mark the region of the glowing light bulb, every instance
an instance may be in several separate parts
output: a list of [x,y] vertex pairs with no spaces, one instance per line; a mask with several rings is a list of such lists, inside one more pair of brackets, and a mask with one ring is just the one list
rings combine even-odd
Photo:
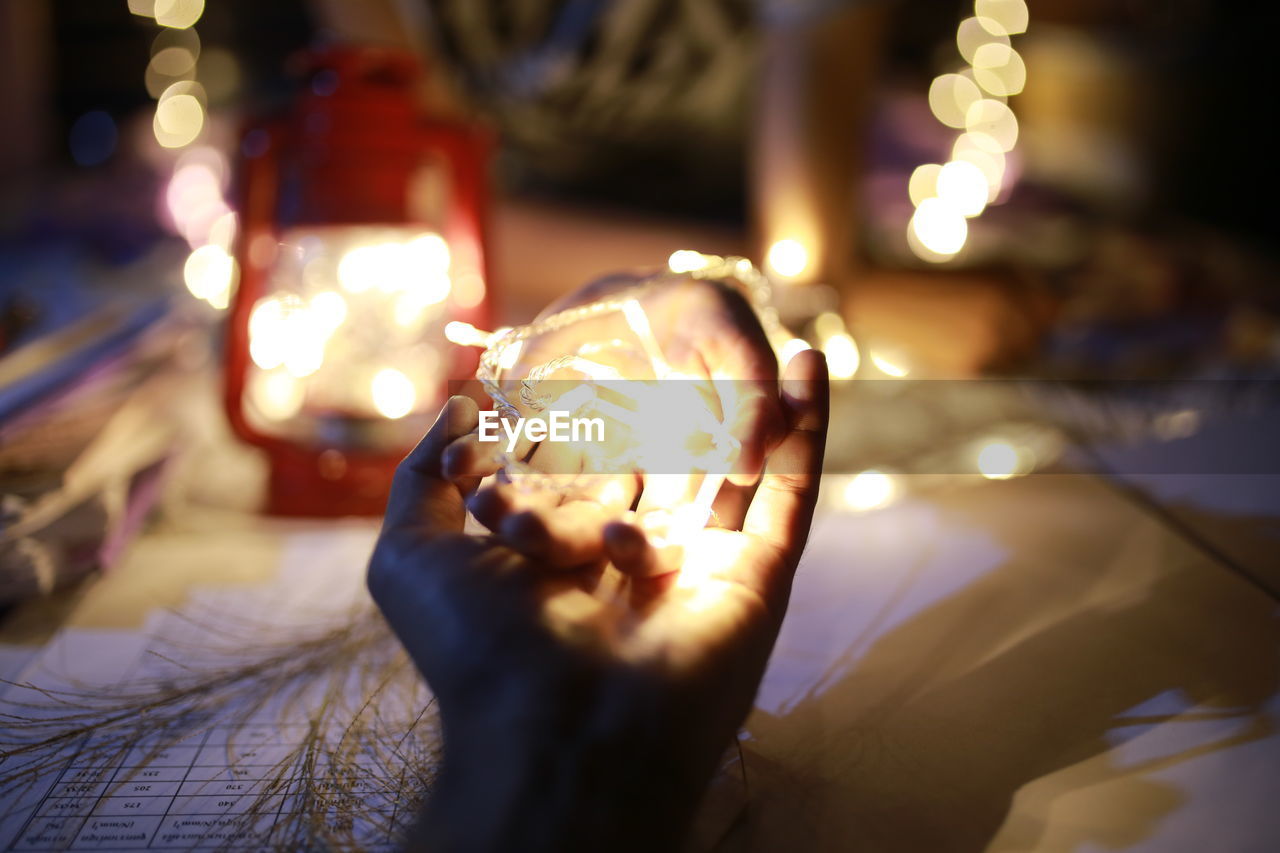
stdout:
[[337,271],[339,282],[343,288],[350,293],[362,293],[375,287],[393,271],[388,268],[386,256],[382,246],[358,246],[346,252],[339,262]]
[[849,379],[855,375],[860,365],[861,359],[859,351],[853,338],[847,334],[843,333],[834,335],[827,340],[823,347],[831,377],[837,379]]
[[989,187],[986,178],[981,169],[972,163],[964,160],[950,161],[940,169],[937,179],[937,197],[967,218],[979,215],[988,203]]
[[221,246],[210,244],[196,249],[189,256],[184,265],[184,281],[189,291],[195,296],[208,302],[214,307],[220,310],[227,307],[236,271],[235,261]]
[[249,396],[256,408],[269,420],[278,421],[287,420],[297,414],[304,402],[305,392],[302,384],[285,371],[275,370],[271,371],[256,372],[251,376],[249,384]]
[[205,5],[205,0],[154,0],[154,16],[157,24],[174,29],[186,29],[192,26],[199,20],[203,13]]
[[447,323],[444,329],[445,338],[454,344],[465,346],[487,347],[493,335],[485,332],[468,323],[454,320]]
[[875,350],[870,351],[870,359],[874,366],[882,373],[891,378],[902,378],[908,375],[910,371],[906,365],[887,356],[883,353]]
[[807,250],[799,241],[792,239],[783,239],[772,244],[768,250],[766,257],[766,263],[769,268],[779,275],[788,278],[793,278],[803,273],[809,265],[809,255]]
[[942,165],[930,163],[919,166],[913,171],[909,181],[908,194],[913,204],[917,206],[926,199],[937,195],[937,180],[942,169]]
[[970,132],[986,134],[1003,152],[1010,151],[1015,146],[1018,136],[1018,123],[1011,109],[1001,101],[985,98],[973,103],[966,112],[964,127]]
[[994,19],[985,17],[970,17],[961,22],[957,31],[957,46],[961,55],[967,62],[974,63],[976,55],[985,45],[998,45],[1007,47],[1011,41],[999,22]]
[[779,351],[779,361],[784,367],[793,358],[801,352],[812,349],[811,345],[806,341],[800,338],[791,338],[784,343]]
[[975,81],[988,93],[1000,96],[1012,96],[1020,93],[1025,86],[1026,76],[1025,64],[1019,53],[1008,45],[992,43],[980,46],[975,53],[973,61]]
[[996,200],[1002,187],[1006,164],[1006,158],[994,140],[984,134],[965,133],[960,135],[953,146],[951,159],[967,161],[975,165],[983,174],[988,186],[987,202],[990,203]]
[[705,268],[709,262],[701,252],[681,249],[673,252],[668,259],[668,269],[674,273],[684,273],[696,271]]
[[1016,475],[1020,469],[1020,453],[1013,445],[1005,441],[992,441],[984,445],[980,450],[977,456],[977,464],[979,472],[988,479],[1007,479]]
[[890,475],[879,470],[869,469],[854,476],[847,484],[843,493],[844,502],[850,508],[856,511],[866,511],[887,505],[894,499],[896,492],[896,484]]
[[345,299],[335,291],[323,291],[312,297],[309,303],[309,309],[319,326],[331,333],[343,324],[348,314],[348,307]]
[[198,137],[204,125],[204,109],[199,99],[192,94],[178,93],[162,97],[157,105],[153,121],[153,132],[160,145],[167,148],[179,148],[188,145]]
[[1013,35],[1025,32],[1029,23],[1029,13],[1025,0],[975,0],[975,12],[977,16],[995,21],[1006,34]]
[[402,260],[413,268],[412,273],[419,274],[423,272],[434,273],[441,276],[448,272],[451,262],[451,253],[447,243],[439,234],[429,233],[411,240],[406,246],[406,255]]
[[966,126],[966,119],[969,109],[983,97],[981,90],[974,81],[963,75],[952,73],[941,75],[933,80],[929,90],[928,99],[931,111],[937,120],[950,127],[962,129]]
[[416,390],[411,380],[403,372],[390,367],[379,370],[374,376],[371,383],[371,393],[373,404],[377,411],[385,417],[391,419],[399,419],[410,413],[413,409],[417,395]]
[[923,201],[917,208],[911,220],[910,227],[912,232],[923,246],[931,252],[944,257],[953,256],[962,249],[967,239],[967,227],[964,215],[954,206],[939,198],[931,198]]

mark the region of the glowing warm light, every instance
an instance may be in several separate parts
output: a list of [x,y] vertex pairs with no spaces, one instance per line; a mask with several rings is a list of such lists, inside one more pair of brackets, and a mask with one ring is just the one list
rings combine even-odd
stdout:
[[226,309],[234,281],[236,267],[234,259],[221,246],[209,244],[196,249],[189,256],[184,266],[184,281],[189,291],[195,296],[206,301],[219,310]]
[[271,297],[260,300],[251,311],[249,322],[250,355],[254,363],[265,371],[281,366],[286,356],[284,329],[286,314],[284,303],[278,298]]
[[371,382],[371,395],[374,406],[380,414],[389,419],[399,419],[410,413],[416,401],[416,390],[411,380],[402,372],[393,368],[383,368],[376,373]]
[[[193,249],[208,242],[218,242],[213,239],[213,228],[230,210],[223,197],[220,178],[213,164],[199,160],[178,164],[165,190],[165,204],[178,233],[185,237]],[[223,248],[230,248],[229,238]]]
[[793,239],[783,239],[772,244],[766,254],[766,265],[780,276],[790,278],[798,276],[804,272],[809,263],[809,257],[807,249],[799,242]]
[[228,210],[212,222],[208,230],[206,240],[211,244],[216,245],[229,252],[233,247],[235,238],[238,228],[238,219],[235,212]]
[[143,17],[154,18],[155,12],[156,0],[128,0],[128,8],[131,13],[138,16]]
[[782,345],[779,351],[779,360],[781,364],[785,366],[793,358],[801,352],[812,349],[811,345],[806,341],[800,338],[791,338]]
[[269,420],[284,421],[296,415],[301,408],[304,400],[305,391],[301,383],[284,371],[275,370],[254,373],[249,381],[249,396],[258,411]]
[[929,90],[928,99],[931,111],[937,120],[950,127],[961,129],[966,127],[966,118],[971,107],[983,98],[982,92],[974,81],[961,74],[944,74],[934,79]]
[[996,20],[984,17],[971,17],[962,21],[958,27],[956,39],[960,54],[967,62],[974,63],[977,52],[986,45],[1002,45],[1007,47],[1010,43],[1009,37]]
[[350,293],[361,293],[376,288],[382,292],[403,294],[396,307],[398,321],[409,322],[406,318],[419,314],[427,307],[444,301],[450,295],[451,283],[447,273],[451,262],[448,244],[438,234],[426,234],[403,244],[392,242],[355,247],[346,252],[339,262],[337,272],[340,285]]
[[975,12],[977,16],[989,19],[997,23],[1005,33],[1013,35],[1025,32],[1029,22],[1029,13],[1025,0],[975,0]]
[[493,336],[468,323],[454,320],[447,323],[444,329],[444,335],[446,339],[455,344],[462,346],[475,346],[484,347],[488,345]]
[[461,308],[473,308],[479,306],[484,299],[486,291],[485,279],[478,272],[463,272],[453,277],[453,287],[452,294],[455,304]]
[[184,147],[196,139],[203,128],[205,116],[203,106],[198,98],[193,94],[179,93],[170,94],[174,87],[170,87],[157,105],[153,123],[153,128],[156,139],[163,147],[172,148]]
[[826,357],[829,371],[832,378],[839,379],[850,379],[857,373],[861,359],[859,351],[853,338],[847,334],[841,333],[830,337],[822,347]]
[[156,73],[172,77],[177,77],[192,72],[196,64],[197,58],[195,54],[187,48],[179,46],[174,46],[161,49],[152,56],[149,65]]
[[705,268],[708,262],[706,257],[702,253],[692,250],[676,250],[668,257],[668,269],[675,274],[691,272]]
[[908,190],[909,196],[914,205],[918,205],[926,199],[937,195],[937,180],[942,168],[939,164],[930,163],[919,166],[914,170],[910,178]]
[[378,285],[380,281],[394,275],[394,268],[387,263],[395,261],[379,244],[370,246],[359,246],[346,252],[340,260],[337,272],[341,287],[351,293],[361,293],[371,289]]
[[873,469],[869,469],[858,474],[849,481],[844,490],[843,497],[846,505],[856,511],[866,511],[888,505],[893,499],[896,492],[896,486],[893,479],[889,474]]
[[905,364],[891,359],[883,353],[872,350],[870,353],[870,359],[875,367],[882,373],[887,376],[893,378],[903,378],[909,374],[909,369]]
[[413,327],[421,322],[429,308],[445,300],[449,295],[451,286],[448,276],[436,274],[407,284],[395,302],[393,313],[395,321],[403,327]]
[[427,233],[406,243],[403,261],[409,265],[412,273],[444,274],[448,272],[451,262],[451,254],[447,242],[437,233]]
[[154,16],[157,24],[174,29],[185,29],[191,27],[199,20],[203,13],[206,0],[154,0]]
[[295,378],[304,378],[318,371],[324,362],[325,349],[332,332],[312,310],[298,306],[286,314],[280,333],[284,353],[283,366]]
[[309,310],[318,324],[331,332],[341,326],[348,314],[348,308],[346,300],[337,291],[323,291],[313,296],[309,302]]
[[1020,472],[1020,454],[1016,447],[1004,441],[993,441],[984,445],[980,450],[977,456],[977,466],[980,473],[988,479],[1008,479]]
[[988,187],[987,203],[995,201],[1001,191],[1006,165],[1005,155],[998,150],[998,145],[989,137],[984,134],[965,133],[958,137],[952,149],[952,159],[972,163],[982,172]]
[[964,215],[952,205],[939,198],[925,199],[917,208],[909,226],[912,232],[926,249],[941,256],[953,256],[962,249],[967,239],[967,226]]
[[1001,96],[1010,96],[1018,94],[1024,89],[1026,78],[1026,70],[1024,61],[1017,51],[1005,44],[992,43],[980,46],[975,53],[973,63],[975,80],[982,89],[991,94]]
[[[517,362],[523,349],[523,341],[517,341],[505,347],[499,359],[499,367],[503,370],[511,370]],[[494,332],[494,336],[499,336],[504,331],[500,329]]]
[[937,197],[966,217],[972,217],[981,213],[988,201],[989,187],[984,172],[972,163],[964,160],[951,161],[942,167],[937,178]]
[[1001,151],[1007,152],[1015,146],[1018,136],[1018,123],[1011,109],[1001,101],[985,98],[972,104],[967,111],[965,119],[965,128],[972,133],[982,133],[994,141]]
[[846,328],[843,318],[837,313],[830,311],[824,311],[813,320],[813,328],[816,339],[821,344],[834,335],[845,332]]

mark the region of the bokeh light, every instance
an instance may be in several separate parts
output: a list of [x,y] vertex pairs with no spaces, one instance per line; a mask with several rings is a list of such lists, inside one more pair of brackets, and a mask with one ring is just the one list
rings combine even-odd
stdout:
[[809,254],[806,248],[798,241],[793,239],[785,239],[774,242],[769,248],[766,255],[766,263],[769,269],[781,276],[791,278],[801,275],[807,269],[809,262]]
[[867,511],[885,506],[892,502],[897,492],[895,481],[891,475],[875,469],[870,469],[861,472],[849,480],[844,489],[843,498],[846,506],[856,511]]
[[917,167],[913,172],[909,181],[908,194],[913,204],[917,206],[926,199],[937,195],[937,181],[942,168],[940,164],[929,163]]
[[976,55],[984,46],[991,45],[1009,46],[1010,38],[998,21],[988,17],[971,17],[962,21],[958,27],[956,39],[958,50],[965,61],[974,64]]
[[157,105],[153,123],[154,134],[161,146],[168,148],[180,148],[194,142],[203,129],[205,117],[201,96],[204,90],[196,88],[199,84],[191,82],[178,82],[169,87],[161,96]]
[[227,307],[236,276],[236,264],[231,255],[221,246],[210,244],[198,248],[191,252],[184,266],[184,281],[189,291],[196,297],[206,301],[215,308],[221,310]]
[[199,20],[203,13],[205,5],[205,0],[154,0],[154,16],[156,23],[162,26],[177,29],[185,29],[191,27]]
[[975,0],[975,12],[977,16],[990,19],[998,23],[1002,30],[1009,35],[1019,34],[1025,32],[1029,23],[1029,13],[1025,0]]
[[673,252],[668,259],[668,267],[670,271],[678,274],[691,272],[702,269],[707,266],[707,258],[702,254],[693,250],[682,249]]
[[964,215],[958,209],[939,198],[931,198],[923,201],[917,208],[910,222],[910,230],[924,247],[940,256],[952,256],[959,252],[966,242],[968,230]]
[[973,66],[975,80],[980,87],[990,94],[1001,96],[1010,96],[1019,94],[1024,89],[1026,78],[1026,70],[1024,61],[1017,51],[1005,44],[991,43],[980,46],[974,55]]
[[983,98],[982,91],[972,79],[960,74],[951,73],[941,75],[933,80],[929,90],[928,98],[930,109],[937,120],[949,127],[960,129],[965,128],[969,109]]
[[394,368],[383,368],[376,373],[371,382],[371,395],[373,404],[376,410],[385,417],[391,419],[400,419],[411,412],[416,401],[416,390],[411,380],[400,371]]
[[956,160],[948,163],[941,168],[936,181],[936,189],[937,197],[965,217],[972,217],[980,214],[987,204],[989,188],[985,175],[976,165],[964,160]]
[[841,333],[832,336],[825,342],[823,349],[826,356],[830,376],[835,379],[850,379],[856,374],[860,365],[861,359],[856,343],[851,336],[846,333]]
[[1004,103],[994,99],[986,98],[977,101],[970,106],[965,117],[965,129],[972,133],[981,133],[993,140],[1001,152],[1010,151],[1016,144],[1018,136],[1018,123],[1011,109]]
[[1026,471],[1025,459],[1026,453],[1003,439],[985,443],[978,451],[976,461],[979,472],[988,479],[1008,479]]

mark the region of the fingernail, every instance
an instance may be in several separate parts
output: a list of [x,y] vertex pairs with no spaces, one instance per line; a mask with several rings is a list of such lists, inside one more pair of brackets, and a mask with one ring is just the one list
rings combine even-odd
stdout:
[[645,543],[643,534],[634,528],[622,523],[608,525],[605,531],[605,537],[608,544],[618,557],[625,559],[630,559],[640,555]]
[[815,400],[819,385],[827,376],[825,355],[819,350],[808,350],[798,356],[796,360],[801,368],[797,375],[785,376],[782,385],[784,393],[795,400],[803,402],[811,402]]

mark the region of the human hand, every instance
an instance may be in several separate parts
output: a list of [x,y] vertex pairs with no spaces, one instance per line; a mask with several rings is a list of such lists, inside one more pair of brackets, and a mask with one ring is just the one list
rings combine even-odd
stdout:
[[[777,359],[752,308],[738,289],[718,281],[678,278],[647,284],[636,296],[670,376],[681,378],[655,382],[648,414],[658,416],[637,431],[650,431],[673,413],[689,414],[695,383],[711,392],[710,416],[734,445],[728,466],[716,462],[716,475],[727,475],[726,499],[730,504],[741,499],[734,489],[748,488],[756,481],[769,448],[782,437],[782,412],[777,393]],[[518,549],[572,566],[604,557],[602,527],[635,505],[642,516],[691,498],[700,481],[684,476],[656,477],[664,463],[635,469],[595,470],[581,459],[581,445],[519,443],[514,456],[528,457],[529,468],[553,475],[586,473],[566,494],[536,489],[531,492],[499,481],[486,486],[470,504],[475,517]],[[548,362],[578,350],[581,345],[636,337],[623,313],[610,312],[522,341],[518,356],[502,373],[513,384]],[[445,454],[445,473],[463,479],[494,473],[500,463],[498,446],[473,434],[458,438]],[[548,308],[539,318],[615,296],[633,287],[639,279],[617,275],[593,283]],[[621,373],[628,380],[653,379],[654,367],[646,357],[614,348],[596,352],[590,357]],[[644,381],[633,381],[627,389],[638,391]]]
[[[443,476],[442,455],[448,444],[475,428],[479,416],[474,401],[453,397],[428,435],[400,466],[369,572],[370,591],[439,700],[445,740],[445,764],[425,820],[422,845],[452,850],[655,850],[675,848],[719,759],[750,707],[782,619],[794,571],[806,540],[817,492],[826,432],[828,397],[825,366],[819,354],[806,352],[791,362],[782,386],[781,405],[788,431],[769,461],[739,530],[702,529],[689,541],[680,574],[634,579],[600,564],[564,571],[513,550],[494,537],[464,535],[465,499],[478,481],[451,481]],[[620,554],[622,566],[634,565],[636,554]]]

